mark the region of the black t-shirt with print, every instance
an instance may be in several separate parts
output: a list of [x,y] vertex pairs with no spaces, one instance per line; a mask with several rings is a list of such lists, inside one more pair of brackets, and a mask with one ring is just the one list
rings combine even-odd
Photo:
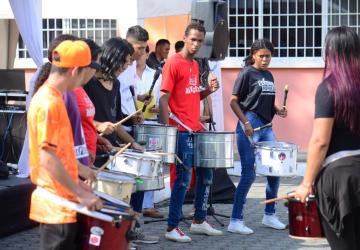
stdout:
[[[120,82],[116,79],[114,80],[112,89],[110,90],[106,89],[100,82],[97,78],[93,77],[84,87],[84,89],[93,103],[95,108],[95,113],[94,120],[101,122],[110,122],[115,123],[124,118],[125,116],[121,110],[121,98],[119,89],[120,87]],[[115,132],[105,136],[113,145],[117,146],[121,142],[118,138]]]
[[[355,150],[360,149],[360,136],[355,134],[350,131],[349,126],[341,122],[335,120],[332,131],[331,139],[326,157],[327,156],[342,150]],[[327,87],[326,82],[322,82],[318,87],[316,92],[315,101],[315,118],[330,118],[334,117],[334,99]]]
[[275,100],[275,91],[274,80],[272,75],[269,71],[265,70],[265,71],[256,69],[252,66],[248,66],[243,69],[239,74],[236,80],[234,85],[232,94],[238,96],[239,100],[239,105],[243,112],[250,111],[254,112],[267,122],[269,122],[272,120],[275,113],[275,108],[274,104]]

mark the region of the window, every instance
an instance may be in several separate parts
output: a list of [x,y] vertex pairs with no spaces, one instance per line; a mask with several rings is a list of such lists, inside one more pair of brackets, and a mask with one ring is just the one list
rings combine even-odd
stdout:
[[[228,17],[230,40],[228,55],[228,59],[247,56],[250,52],[250,48],[253,41],[258,38],[267,38],[273,42],[275,48],[274,59],[276,66],[286,66],[291,67],[295,64],[304,66],[304,61],[307,65],[320,66],[322,63],[321,53],[323,43],[327,30],[340,25],[346,25],[351,27],[358,31],[360,26],[360,4],[358,0],[228,0]],[[238,67],[239,61],[232,60]]]
[[[56,37],[61,34],[72,34],[79,37],[89,38],[94,40],[100,45],[105,41],[112,37],[116,36],[116,19],[43,19],[43,57],[47,59],[48,53],[48,48],[51,41]],[[17,58],[22,59],[31,58],[20,35],[19,38],[17,52]]]
[[359,34],[360,26],[360,4],[358,0],[329,0],[328,11],[328,27],[330,28],[335,27],[341,25],[345,25],[350,27],[357,31]]

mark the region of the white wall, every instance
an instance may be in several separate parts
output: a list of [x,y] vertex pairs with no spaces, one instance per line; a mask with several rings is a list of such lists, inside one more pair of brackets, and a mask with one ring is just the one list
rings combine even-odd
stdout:
[[138,18],[141,19],[152,17],[168,16],[185,15],[189,14],[191,9],[191,4],[192,0],[138,0]]
[[0,0],[0,19],[12,19],[14,18],[9,2],[9,0]]

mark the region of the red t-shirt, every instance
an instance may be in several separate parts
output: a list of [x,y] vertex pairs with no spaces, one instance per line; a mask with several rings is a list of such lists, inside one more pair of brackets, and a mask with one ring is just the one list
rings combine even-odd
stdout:
[[84,132],[85,139],[88,150],[92,155],[95,155],[96,153],[97,132],[95,127],[94,124],[95,108],[92,102],[85,91],[82,87],[79,87],[74,90],[81,117],[81,121]]
[[[175,115],[187,126],[194,131],[200,131],[202,128],[200,124],[200,96],[199,73],[199,68],[198,63],[194,60],[188,61],[180,54],[175,54],[167,60],[162,71],[162,76],[161,91],[170,93],[169,104],[170,111]],[[177,125],[179,131],[186,131],[186,129],[179,125],[174,121],[171,118],[169,122],[172,125]]]

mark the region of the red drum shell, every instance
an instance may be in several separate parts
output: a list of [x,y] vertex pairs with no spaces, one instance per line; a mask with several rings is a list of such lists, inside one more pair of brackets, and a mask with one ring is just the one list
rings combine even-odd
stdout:
[[290,237],[302,239],[307,238],[325,238],[324,233],[322,227],[320,218],[320,214],[314,197],[311,198],[309,198],[308,202],[304,204],[297,200],[293,198],[288,200],[289,229],[289,233]]
[[[96,250],[125,250],[129,249],[129,242],[126,236],[128,231],[130,231],[132,226],[133,218],[132,216],[122,216],[121,222],[113,224],[113,223],[101,220],[97,218],[92,217],[85,215],[79,215],[79,231],[81,239],[81,249],[86,250],[98,249]],[[102,229],[103,233],[100,237],[100,245],[96,247],[96,243],[90,244],[90,237],[92,233],[91,230],[94,227],[98,227]],[[96,235],[95,238],[93,236],[91,240],[96,240]]]

